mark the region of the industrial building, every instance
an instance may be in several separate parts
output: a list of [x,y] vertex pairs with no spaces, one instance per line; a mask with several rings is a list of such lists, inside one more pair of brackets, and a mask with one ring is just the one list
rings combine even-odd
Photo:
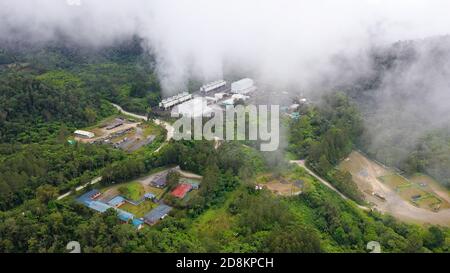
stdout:
[[164,99],[159,103],[159,107],[164,109],[165,110],[166,110],[176,105],[189,100],[192,99],[192,94],[187,93],[189,92],[184,92],[174,96]]
[[191,117],[197,117],[208,116],[213,112],[212,108],[208,107],[207,99],[202,97],[198,97],[191,100],[190,100],[178,105],[174,111],[174,112],[184,116]]
[[107,125],[106,130],[111,130],[116,128],[124,124],[124,120],[119,118],[116,118],[111,124]]
[[95,134],[91,132],[81,130],[77,130],[73,133],[78,137],[85,138],[94,138],[95,136]]
[[217,90],[225,86],[226,86],[226,81],[222,80],[216,80],[218,81],[211,82],[206,84],[199,88],[202,93],[206,93],[212,91]]
[[256,90],[256,88],[252,79],[248,78],[244,78],[231,84],[231,93],[238,94],[247,94],[252,92]]

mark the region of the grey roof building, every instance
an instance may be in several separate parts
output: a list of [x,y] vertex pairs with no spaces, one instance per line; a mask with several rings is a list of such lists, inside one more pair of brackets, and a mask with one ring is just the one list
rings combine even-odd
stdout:
[[150,225],[152,225],[154,224],[168,215],[168,214],[173,208],[169,206],[162,204],[157,207],[144,216],[144,222]]

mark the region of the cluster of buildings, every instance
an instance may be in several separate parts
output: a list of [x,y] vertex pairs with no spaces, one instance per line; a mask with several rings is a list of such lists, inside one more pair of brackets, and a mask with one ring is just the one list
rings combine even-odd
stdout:
[[[172,190],[170,194],[175,197],[181,199],[183,199],[189,191],[196,189],[195,190],[199,188],[199,182],[197,182],[191,179],[181,178],[180,177],[180,181],[178,185]],[[170,172],[178,171],[180,170],[179,166],[177,166],[161,173],[155,176],[151,182],[150,183],[153,187],[160,188],[165,188],[167,185],[167,177]]]
[[[75,136],[75,140],[79,140],[83,142],[97,144],[108,144],[116,148],[131,152],[153,142],[157,136],[151,135],[144,137],[142,128],[140,128],[138,123],[131,119],[116,118],[112,121],[102,125],[97,128],[96,132],[100,132],[100,135],[97,136],[92,132],[81,130],[77,130],[74,132]],[[136,129],[136,133],[132,134],[129,133]]]
[[172,113],[184,116],[197,117],[209,117],[216,109],[220,109],[220,106],[234,105],[239,100],[245,101],[250,98],[250,94],[257,89],[253,80],[248,78],[245,78],[230,84],[229,86],[225,80],[219,80],[208,83],[200,87],[198,94],[189,94],[187,91],[162,100],[159,105],[162,110],[171,110]]
[[[91,209],[92,209],[100,213],[103,213],[110,209],[115,210],[119,219],[125,223],[129,223],[138,229],[142,228],[144,223],[152,225],[160,220],[165,218],[172,209],[171,207],[159,202],[156,197],[153,193],[146,193],[141,200],[137,201],[129,200],[122,196],[118,195],[114,197],[108,201],[104,201],[100,200],[101,193],[97,190],[92,190],[77,198],[77,201]],[[151,200],[159,205],[153,209],[144,216],[145,217],[139,218],[133,214],[119,208],[126,203],[129,203],[133,205],[138,206],[145,200]]]
[[125,203],[126,199],[120,196],[117,196],[111,199],[110,201],[106,202],[99,200],[100,195],[101,197],[101,192],[95,189],[85,193],[76,199],[78,202],[98,212],[103,213],[110,209],[112,209],[116,211],[119,219],[124,222],[129,222],[138,229],[142,228],[144,222],[142,219],[136,218],[133,214],[118,208]]
[[191,94],[187,92],[183,92],[174,96],[163,99],[159,104],[159,107],[164,109],[165,110],[166,110],[172,107],[181,103],[192,99],[193,98],[192,94]]
[[[77,198],[77,201],[85,206],[98,212],[103,213],[110,209],[115,210],[119,219],[125,223],[130,223],[138,229],[142,228],[144,223],[149,225],[153,225],[166,217],[173,208],[163,203],[163,201],[158,199],[154,193],[150,192],[145,193],[140,200],[129,200],[121,195],[117,195],[109,199],[101,198],[102,194],[99,190],[94,189],[85,193]],[[175,197],[181,199],[185,197],[187,193],[194,189],[199,189],[199,182],[191,179],[184,178],[180,178],[180,183],[169,193]],[[135,215],[120,208],[122,206],[126,203],[136,206],[147,200],[153,202],[158,205],[140,218],[136,217]],[[167,188],[167,177],[170,172],[181,170],[178,166],[162,172],[154,176],[150,182],[150,186],[161,188]]]

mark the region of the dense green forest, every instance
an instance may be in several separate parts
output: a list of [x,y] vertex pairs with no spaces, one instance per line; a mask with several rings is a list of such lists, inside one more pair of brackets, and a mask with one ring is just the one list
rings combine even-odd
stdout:
[[305,158],[309,166],[322,176],[326,178],[338,189],[346,195],[359,203],[363,202],[362,195],[353,181],[350,173],[339,170],[333,167],[350,153],[360,138],[363,129],[361,116],[355,105],[349,101],[348,97],[341,93],[337,93],[330,95],[326,95],[319,106],[315,106],[305,105],[301,110],[301,117],[298,119],[292,119],[289,126],[290,130],[288,151],[292,153],[298,158]]
[[[240,142],[225,142],[216,149],[214,143],[209,141],[172,141],[163,146],[159,152],[154,152],[164,139],[164,134],[149,147],[130,154],[102,145],[69,144],[66,139],[76,127],[90,125],[115,112],[108,102],[115,102],[133,112],[145,113],[160,100],[160,86],[153,69],[153,58],[142,50],[139,38],[134,38],[108,48],[92,49],[59,43],[32,47],[7,45],[0,55],[0,252],[66,252],[66,243],[75,240],[81,242],[82,252],[367,252],[366,243],[373,240],[379,241],[384,252],[449,252],[450,232],[447,228],[400,223],[391,217],[362,211],[340,197],[310,176],[301,168],[288,164],[282,156],[261,152]],[[155,226],[147,226],[138,231],[130,225],[121,223],[114,211],[98,214],[76,202],[73,195],[62,200],[56,200],[57,196],[98,176],[104,177],[95,187],[104,187],[132,180],[160,168],[175,165],[204,177],[197,195],[186,203],[173,202],[174,209],[169,216]],[[300,119],[289,121],[289,152],[297,158],[306,158],[309,166],[328,179],[339,189],[357,202],[362,200],[348,173],[341,173],[333,167],[360,142],[363,129],[361,115],[351,100],[341,92],[324,97],[320,104],[302,106]],[[287,174],[306,181],[304,192],[298,196],[286,197],[277,196],[267,190],[255,191],[255,177],[262,173]],[[425,142],[417,157],[426,157],[430,150],[440,149],[432,138]]]
[[[212,142],[176,142],[168,145],[157,155],[147,155],[146,162],[149,167],[161,164],[182,164],[187,159],[195,158],[195,164],[182,166],[188,170],[199,171],[204,177],[204,183],[198,197],[190,201],[187,207],[177,209],[160,224],[137,231],[130,225],[121,225],[113,212],[97,214],[69,199],[65,201],[53,201],[48,189],[38,191],[35,198],[12,210],[0,213],[0,251],[5,252],[62,252],[67,241],[78,240],[84,252],[302,252],[335,252],[346,251],[364,252],[366,242],[377,239],[382,245],[383,251],[405,252],[448,251],[448,230],[437,227],[422,227],[400,223],[389,217],[362,212],[313,179],[303,195],[286,198],[278,197],[267,191],[255,191],[251,174],[245,173],[243,169],[251,169],[255,172],[265,171],[269,168],[255,150],[235,143],[226,144],[215,150]],[[220,156],[224,150],[241,155],[237,160],[240,168],[235,170],[228,160]],[[296,175],[305,176],[305,172],[297,167],[289,167]],[[173,157],[174,152],[180,156]]]

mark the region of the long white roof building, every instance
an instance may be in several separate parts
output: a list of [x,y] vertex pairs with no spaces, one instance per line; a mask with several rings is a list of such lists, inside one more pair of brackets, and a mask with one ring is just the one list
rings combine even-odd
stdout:
[[244,78],[231,84],[231,92],[237,94],[246,94],[252,92],[256,90],[256,88],[252,79],[248,78]]

